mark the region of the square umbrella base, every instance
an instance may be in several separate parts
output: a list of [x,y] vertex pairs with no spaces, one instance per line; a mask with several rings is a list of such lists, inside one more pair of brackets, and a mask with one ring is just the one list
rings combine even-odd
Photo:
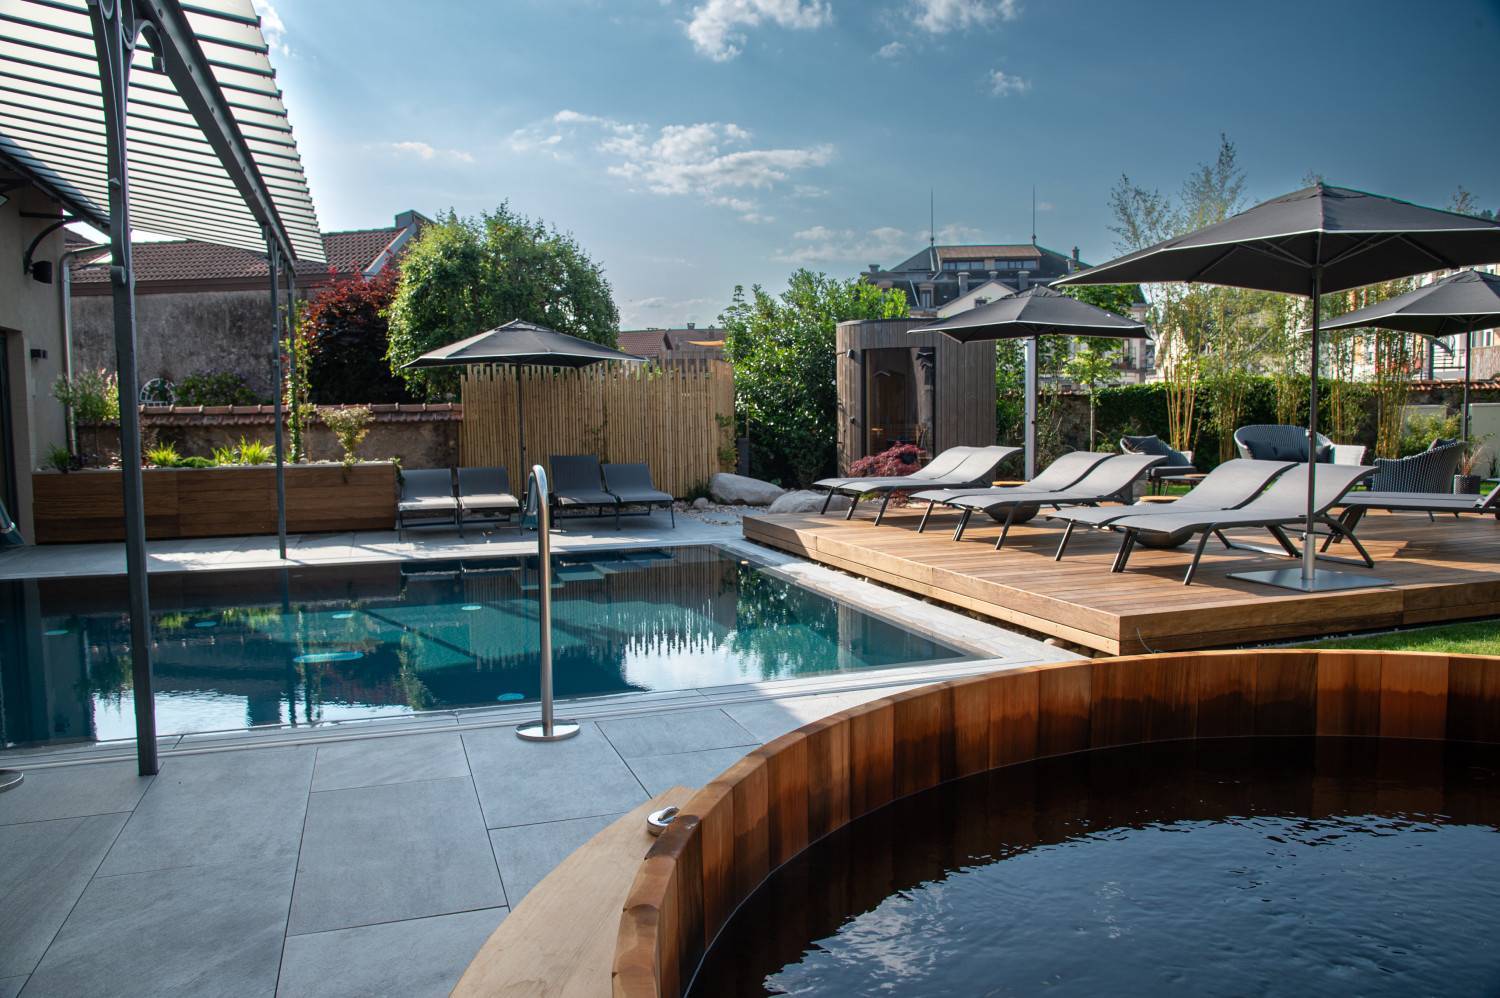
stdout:
[[1318,569],[1310,580],[1304,578],[1300,567],[1284,569],[1231,573],[1228,577],[1304,592],[1325,592],[1377,587],[1389,585],[1389,580],[1350,573]]

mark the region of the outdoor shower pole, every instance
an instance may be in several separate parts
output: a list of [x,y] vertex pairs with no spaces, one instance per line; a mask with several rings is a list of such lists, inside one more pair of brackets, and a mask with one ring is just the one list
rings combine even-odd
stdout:
[[283,369],[280,338],[282,329],[280,297],[280,246],[268,235],[268,267],[270,278],[270,299],[275,365],[274,394],[274,430],[273,434],[276,465],[275,476],[277,500],[277,525],[279,557],[286,560],[286,522],[283,426]]
[[1465,354],[1462,396],[1461,434],[1460,438],[1464,444],[1464,454],[1468,455],[1469,441],[1469,400],[1471,369],[1472,343],[1472,331],[1465,331]]
[[127,137],[128,75],[137,35],[134,5],[121,0],[111,3],[90,0],[88,6],[99,72],[105,132],[111,259],[109,273],[112,296],[120,418],[120,440],[126,559],[130,612],[130,645],[138,768],[139,775],[155,775],[159,769],[154,704],[139,408],[133,262],[132,258]]
[[579,734],[580,726],[576,721],[555,721],[553,699],[553,671],[551,629],[551,600],[552,574],[550,558],[550,493],[546,472],[539,464],[532,468],[527,487],[528,512],[534,504],[536,510],[538,545],[539,635],[541,719],[517,726],[516,737],[529,741],[559,741]]
[[1029,481],[1036,476],[1037,450],[1037,410],[1039,351],[1039,338],[1034,335],[1023,340],[1024,366],[1024,441],[1025,459],[1024,478]]

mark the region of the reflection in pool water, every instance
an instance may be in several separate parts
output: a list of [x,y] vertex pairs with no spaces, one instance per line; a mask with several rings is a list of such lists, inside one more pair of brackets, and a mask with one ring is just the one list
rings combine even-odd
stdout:
[[1500,746],[1347,739],[1251,739],[1171,743],[1089,752],[1001,769],[915,795],[850,824],[781,868],[740,908],[715,942],[691,993],[695,996],[1027,995],[1107,996],[1496,994],[1500,986],[1500,833]]
[[[536,697],[538,684],[537,575],[534,558],[152,575],[151,588],[158,729],[165,734],[317,721],[514,702]],[[699,687],[954,659],[957,651],[786,582],[711,547],[692,547],[555,557],[554,604],[555,683],[559,697]],[[0,734],[5,745],[59,739],[131,737],[134,728],[124,579],[103,577],[0,583],[0,677],[4,692]]]

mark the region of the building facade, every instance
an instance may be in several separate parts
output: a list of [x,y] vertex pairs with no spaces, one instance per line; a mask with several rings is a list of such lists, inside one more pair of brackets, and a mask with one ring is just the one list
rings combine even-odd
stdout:
[[621,330],[618,335],[618,346],[622,351],[664,364],[723,359],[724,331],[716,327],[697,327],[694,322],[680,328],[652,328],[633,330]]
[[0,174],[0,500],[27,542],[33,541],[31,472],[44,464],[51,449],[67,447],[65,410],[52,391],[65,363],[61,301],[57,275],[65,248],[62,230],[53,224],[61,218],[61,208],[34,187]]
[[[228,373],[240,375],[252,391],[268,399],[274,394],[276,347],[271,321],[268,267],[265,257],[248,251],[191,240],[135,243],[138,367],[141,385],[158,378],[172,384],[189,375]],[[295,278],[295,297],[305,299],[333,280],[376,275],[386,268],[429,220],[415,211],[404,211],[388,227],[327,233],[323,237],[327,264],[299,264]],[[115,368],[107,246],[80,250],[72,264],[70,306],[75,369]]]
[[1022,244],[952,245],[931,245],[891,269],[883,269],[877,264],[870,264],[862,279],[883,289],[898,289],[906,294],[911,316],[916,317],[938,317],[943,308],[959,299],[972,299],[971,291],[987,284],[997,291],[1002,288],[1014,293],[1037,283],[1045,284],[1084,267],[1075,246],[1070,257],[1034,243]]

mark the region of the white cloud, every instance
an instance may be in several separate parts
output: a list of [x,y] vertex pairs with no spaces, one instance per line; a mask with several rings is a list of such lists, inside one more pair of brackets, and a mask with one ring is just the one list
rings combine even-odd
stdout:
[[1055,210],[1055,203],[1044,200],[1036,203],[1036,210],[1039,212],[1049,212]]
[[974,243],[981,237],[982,232],[977,228],[959,223],[953,223],[936,230],[935,237],[939,243],[947,245],[958,245]]
[[912,242],[919,238],[894,227],[881,227],[865,231],[849,229],[834,229],[819,225],[793,233],[796,245],[773,256],[778,261],[799,264],[857,261],[861,266],[871,263],[889,262],[894,257],[906,257],[912,250]]
[[751,223],[772,220],[754,195],[793,182],[793,192],[803,197],[819,189],[793,181],[803,171],[825,165],[833,158],[832,146],[821,145],[799,148],[754,148],[750,131],[734,123],[712,122],[656,127],[567,110],[556,113],[546,125],[517,130],[509,139],[513,151],[543,151],[562,158],[576,139],[604,160],[606,172],[654,194],[691,197],[709,205],[730,209]]
[[253,8],[261,19],[261,30],[268,46],[274,53],[283,56],[291,56],[291,50],[286,41],[286,27],[274,5],[267,0],[253,0]]
[[474,158],[471,153],[458,149],[439,149],[423,141],[407,140],[389,143],[387,149],[399,156],[413,156],[424,161],[445,160],[464,163],[474,163]]
[[912,0],[914,24],[933,35],[951,31],[985,26],[995,22],[1016,20],[1020,13],[1020,0]]
[[1027,92],[1031,87],[1030,81],[1019,76],[1007,73],[1000,69],[996,69],[991,71],[988,79],[991,95],[998,97],[1006,97]]
[[680,327],[688,321],[711,322],[715,311],[715,303],[706,298],[699,297],[678,299],[665,296],[648,296],[637,299],[627,299],[621,305],[621,327],[626,329],[656,327]]
[[831,5],[821,0],[705,0],[692,10],[690,19],[685,25],[686,32],[697,50],[715,61],[727,61],[741,54],[746,40],[746,30],[768,22],[789,29],[809,30],[828,25],[832,19]]
[[881,58],[886,59],[894,59],[898,58],[905,53],[906,49],[905,44],[899,41],[891,41],[883,46],[877,51],[876,55]]

